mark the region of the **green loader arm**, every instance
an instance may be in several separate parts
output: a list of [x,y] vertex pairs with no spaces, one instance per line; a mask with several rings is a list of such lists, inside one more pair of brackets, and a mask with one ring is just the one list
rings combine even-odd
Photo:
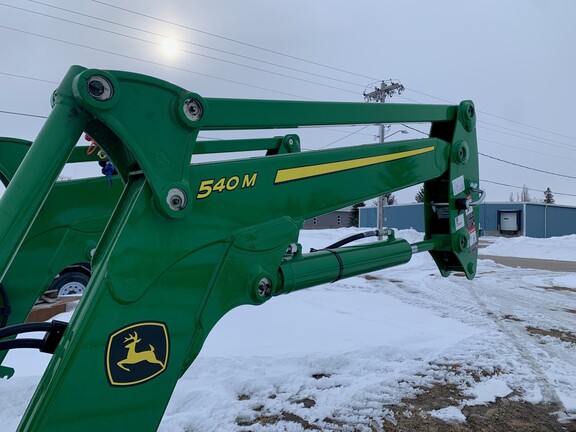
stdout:
[[[67,266],[77,263],[91,261],[91,256],[121,193],[123,185],[119,178],[109,186],[102,177],[57,182],[52,189],[7,272],[2,280],[2,296],[0,296],[0,328],[24,322],[36,301],[48,288],[56,275]],[[11,138],[0,138],[0,178],[4,186],[8,186],[31,146],[32,142]],[[96,154],[87,155],[87,147],[78,146],[74,150],[67,163],[89,162],[97,160]],[[0,377],[12,375],[13,370],[0,366]],[[8,352],[0,350],[0,364]]]
[[[261,304],[276,295],[407,262],[415,252],[430,250],[443,276],[457,270],[471,279],[476,271],[476,239],[477,209],[474,204],[479,198],[474,105],[468,101],[452,106],[209,99],[149,76],[116,71],[90,70],[74,65],[53,96],[53,110],[0,202],[0,270],[4,275],[52,185],[83,131],[95,139],[114,163],[126,184],[93,257],[93,277],[55,352],[19,427],[24,431],[90,430],[156,430],[177,381],[197,356],[208,333],[223,315],[240,304]],[[415,245],[389,235],[386,241],[303,254],[298,242],[298,233],[306,219],[421,182],[425,182],[426,238]],[[197,140],[199,131],[291,128],[345,124],[403,123],[408,122],[431,122],[430,138],[381,144],[368,144],[332,150],[301,152],[299,135],[205,143]],[[220,162],[197,163],[198,154],[266,149],[266,156]],[[77,398],[78,386],[82,385],[82,399]]]

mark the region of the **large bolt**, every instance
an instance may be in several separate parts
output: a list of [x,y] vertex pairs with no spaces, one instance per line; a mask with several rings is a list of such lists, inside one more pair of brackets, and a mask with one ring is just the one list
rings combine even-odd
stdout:
[[184,114],[189,120],[195,122],[199,121],[202,117],[204,111],[201,103],[197,99],[191,98],[186,100],[185,101],[183,107]]
[[113,97],[114,91],[112,84],[108,79],[101,75],[94,75],[88,78],[87,85],[87,89],[89,94],[96,100],[100,102],[105,102],[109,100]]
[[187,196],[183,190],[177,188],[169,189],[166,200],[169,206],[172,210],[179,211],[185,208],[187,203]]
[[260,297],[265,298],[270,297],[272,293],[272,284],[271,280],[267,277],[264,277],[259,281],[258,286],[258,293]]

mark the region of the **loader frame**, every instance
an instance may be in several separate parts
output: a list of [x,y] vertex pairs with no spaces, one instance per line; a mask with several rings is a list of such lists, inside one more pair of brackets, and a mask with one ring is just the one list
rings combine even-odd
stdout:
[[[178,379],[196,358],[208,333],[222,316],[239,305],[264,303],[273,296],[408,262],[414,253],[429,250],[444,277],[458,271],[473,279],[476,270],[478,209],[473,205],[480,199],[474,105],[469,100],[456,105],[425,105],[247,100],[207,98],[155,78],[126,72],[89,69],[73,65],[54,94],[52,112],[0,201],[0,273],[4,276],[82,132],[88,132],[113,162],[126,185],[92,258],[93,275],[88,287],[61,340],[20,424],[20,431],[60,431],[63,424],[72,430],[156,430]],[[389,232],[385,241],[304,253],[297,239],[304,220],[419,183],[425,183],[425,239],[412,245]],[[308,126],[393,123],[431,122],[430,138],[301,152],[299,135],[293,134],[265,138],[206,141],[198,140],[199,131],[267,129],[293,129]],[[265,156],[224,161],[197,163],[199,154],[264,150]]]

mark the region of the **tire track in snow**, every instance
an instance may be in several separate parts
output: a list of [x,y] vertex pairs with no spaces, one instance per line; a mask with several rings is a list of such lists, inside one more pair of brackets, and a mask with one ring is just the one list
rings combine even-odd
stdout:
[[[542,399],[566,409],[534,351],[545,352],[550,358],[554,358],[576,367],[575,361],[571,357],[560,350],[540,345],[535,338],[527,333],[524,327],[516,329],[508,322],[504,321],[508,308],[513,309],[518,306],[526,309],[528,316],[541,318],[562,306],[555,298],[547,299],[543,291],[539,291],[537,286],[527,287],[530,291],[529,298],[519,298],[517,288],[513,293],[500,288],[495,296],[497,304],[503,306],[497,311],[492,310],[478,294],[479,290],[494,294],[494,289],[482,282],[482,273],[478,273],[476,281],[459,283],[456,278],[440,279],[437,275],[424,277],[410,286],[410,280],[404,277],[384,277],[386,284],[382,289],[385,293],[409,304],[441,312],[447,317],[457,319],[465,323],[477,326],[489,324],[507,338],[517,353],[517,361],[525,365],[533,373],[535,386],[539,388]],[[513,277],[502,277],[504,282],[508,280],[517,287],[519,276],[516,272]],[[463,284],[468,295],[463,296]],[[538,310],[543,308],[547,310],[545,314]],[[535,271],[527,270],[531,275]]]
[[542,396],[544,400],[559,405],[565,412],[565,408],[559,396],[535,357],[525,346],[527,342],[532,344],[532,340],[527,339],[531,336],[525,334],[521,336],[509,326],[505,325],[503,320],[496,314],[489,309],[485,303],[476,292],[472,286],[468,285],[467,289],[476,302],[484,311],[485,315],[492,320],[502,333],[506,335],[523,360],[536,376]]

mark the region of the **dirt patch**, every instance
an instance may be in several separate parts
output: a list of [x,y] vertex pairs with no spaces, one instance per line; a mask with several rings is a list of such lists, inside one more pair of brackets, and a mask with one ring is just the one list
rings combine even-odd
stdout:
[[513,315],[504,315],[502,318],[502,319],[512,321],[518,322],[522,322],[523,320]]
[[440,384],[429,388],[420,389],[421,393],[412,398],[407,398],[402,400],[402,405],[391,410],[394,410],[400,408],[403,413],[410,411],[414,414],[445,408],[451,406],[457,406],[461,404],[461,402],[469,398],[462,395],[461,391],[455,384]]
[[403,282],[399,280],[393,279],[387,279],[390,283],[395,284],[402,284]]
[[307,409],[314,407],[316,404],[315,400],[310,398],[304,398],[294,401],[293,403],[300,405],[301,405],[305,408],[309,408]]
[[[301,426],[303,430],[350,431],[366,430],[367,426],[374,432],[538,432],[576,432],[576,422],[560,423],[557,417],[560,407],[550,404],[534,404],[497,397],[495,402],[484,405],[472,406],[464,405],[468,399],[455,384],[439,384],[429,388],[421,389],[421,393],[411,398],[404,399],[401,404],[385,406],[394,414],[384,419],[375,418],[372,422],[360,429],[356,426],[330,417],[323,418],[322,423],[314,424],[293,413],[285,412],[275,415],[258,415],[252,420],[238,420],[237,424],[242,432],[252,432],[255,425],[272,426],[282,422],[293,422]],[[465,421],[448,421],[435,417],[431,412],[449,407],[459,409],[466,419]],[[311,397],[293,402],[309,407],[315,406],[316,402]]]
[[312,378],[319,380],[325,378],[329,378],[333,375],[329,373],[316,373],[312,375]]
[[[557,416],[564,408],[553,404],[532,404],[517,400],[519,395],[515,392],[503,398],[496,398],[495,402],[482,405],[468,406],[471,397],[465,395],[461,385],[439,382],[431,387],[419,387],[415,396],[403,399],[399,404],[382,406],[386,413],[381,417],[371,419],[361,426],[349,423],[345,419],[328,416],[322,419],[307,419],[287,411],[272,415],[265,415],[265,407],[259,406],[253,409],[254,417],[249,419],[237,419],[240,432],[254,432],[259,425],[274,429],[281,422],[290,422],[298,424],[304,431],[336,431],[357,432],[361,431],[382,432],[562,432],[576,432],[576,421],[560,423]],[[494,376],[502,375],[503,371],[496,368],[468,371],[459,363],[431,364],[451,374],[472,378],[474,382],[480,382]],[[312,397],[292,401],[292,403],[308,409],[315,407],[318,403]],[[439,416],[437,411],[451,408],[452,420],[445,420],[446,416]],[[329,374],[318,373],[312,376],[316,379],[328,378]],[[238,400],[250,400],[250,395],[240,395]],[[538,335],[548,332],[540,329],[533,329]]]
[[376,276],[370,274],[366,274],[362,276],[365,279],[369,281],[378,280],[380,280],[380,278]]
[[[392,432],[488,432],[538,432],[542,431],[559,432],[576,432],[576,422],[568,423],[560,423],[555,415],[561,408],[555,405],[543,404],[536,405],[518,401],[513,401],[508,398],[497,398],[495,402],[486,405],[470,406],[465,405],[465,400],[470,399],[463,395],[457,386],[450,384],[439,384],[422,392],[413,398],[404,399],[401,406],[388,406],[395,414],[395,424],[386,423],[384,430]],[[439,410],[448,407],[454,407],[459,409],[466,418],[465,422],[443,420],[431,415],[431,411]]]
[[247,429],[242,429],[242,432],[251,432],[250,426],[253,426],[257,424],[265,426],[269,425],[273,425],[278,423],[282,421],[290,422],[299,424],[304,430],[321,430],[320,428],[310,423],[304,419],[292,413],[287,412],[283,412],[277,415],[265,416],[260,416],[253,420],[247,421],[237,421],[237,425],[241,427],[247,427]]
[[547,290],[555,291],[574,292],[576,291],[576,289],[567,287],[557,286],[537,286],[540,288]]
[[565,331],[555,329],[551,329],[547,330],[528,326],[526,328],[527,332],[533,335],[540,336],[549,336],[554,337],[564,342],[576,344],[576,334]]

